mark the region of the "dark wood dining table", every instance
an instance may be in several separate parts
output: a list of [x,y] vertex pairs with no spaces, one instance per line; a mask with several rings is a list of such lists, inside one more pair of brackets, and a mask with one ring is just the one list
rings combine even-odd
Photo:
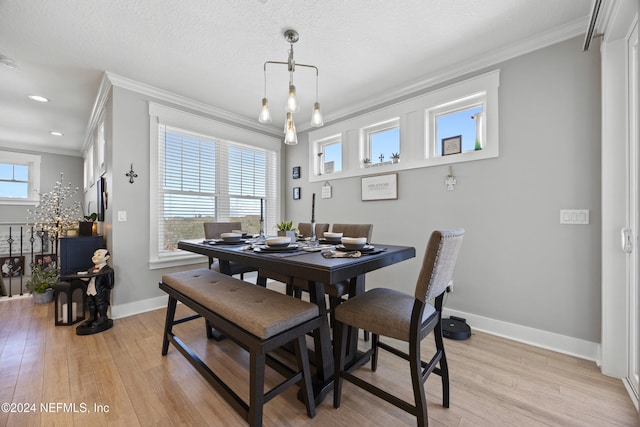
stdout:
[[[335,286],[346,281],[349,283],[349,297],[364,293],[364,278],[366,273],[415,257],[415,247],[377,244],[372,254],[363,254],[357,258],[325,258],[320,251],[310,252],[301,250],[296,252],[261,252],[252,250],[249,243],[239,244],[227,244],[199,239],[179,241],[179,249],[219,259],[221,273],[231,274],[230,262],[241,263],[255,268],[271,271],[293,278],[297,281],[306,281],[310,297],[310,301],[318,305],[320,312],[326,314],[325,287]],[[314,332],[316,379],[314,386],[317,401],[321,401],[331,389],[334,369],[333,358],[333,350],[328,328]],[[348,358],[354,359],[357,352],[357,331],[353,331],[349,341]],[[266,278],[259,276],[257,285],[266,286]]]

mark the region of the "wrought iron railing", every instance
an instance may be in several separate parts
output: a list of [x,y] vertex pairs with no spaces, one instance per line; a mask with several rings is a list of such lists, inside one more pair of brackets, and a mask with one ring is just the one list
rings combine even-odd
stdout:
[[32,270],[37,265],[58,267],[58,245],[57,236],[50,235],[43,228],[37,229],[27,224],[13,223],[0,223],[0,267],[1,271],[0,288],[0,299],[23,295],[27,292],[26,285]]

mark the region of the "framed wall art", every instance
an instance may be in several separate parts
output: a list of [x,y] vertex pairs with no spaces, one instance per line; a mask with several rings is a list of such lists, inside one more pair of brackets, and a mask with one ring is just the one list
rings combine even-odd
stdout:
[[294,166],[292,170],[292,178],[295,179],[299,179],[301,176],[301,170],[300,166]]
[[294,187],[293,190],[293,199],[295,200],[299,200],[300,198],[300,187]]
[[442,154],[443,156],[461,153],[462,141],[462,135],[442,139]]
[[389,174],[364,177],[361,180],[361,197],[362,201],[383,200],[392,200],[398,198],[397,173]]

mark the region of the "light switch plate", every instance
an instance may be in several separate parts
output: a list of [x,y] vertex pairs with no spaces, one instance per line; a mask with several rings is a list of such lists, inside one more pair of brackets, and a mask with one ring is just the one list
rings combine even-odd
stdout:
[[589,224],[589,210],[585,209],[580,210],[560,210],[560,224],[575,224],[582,225]]

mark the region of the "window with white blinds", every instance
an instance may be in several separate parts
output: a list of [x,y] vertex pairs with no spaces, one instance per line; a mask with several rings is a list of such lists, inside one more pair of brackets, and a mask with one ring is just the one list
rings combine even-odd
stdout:
[[[203,238],[203,222],[240,222],[243,230],[251,234],[259,233],[261,199],[268,205],[275,206],[277,159],[276,151],[246,145],[159,123],[158,128],[158,255],[162,257],[176,252],[179,240]],[[275,217],[275,211],[267,209],[265,213],[267,220],[271,216]]]

